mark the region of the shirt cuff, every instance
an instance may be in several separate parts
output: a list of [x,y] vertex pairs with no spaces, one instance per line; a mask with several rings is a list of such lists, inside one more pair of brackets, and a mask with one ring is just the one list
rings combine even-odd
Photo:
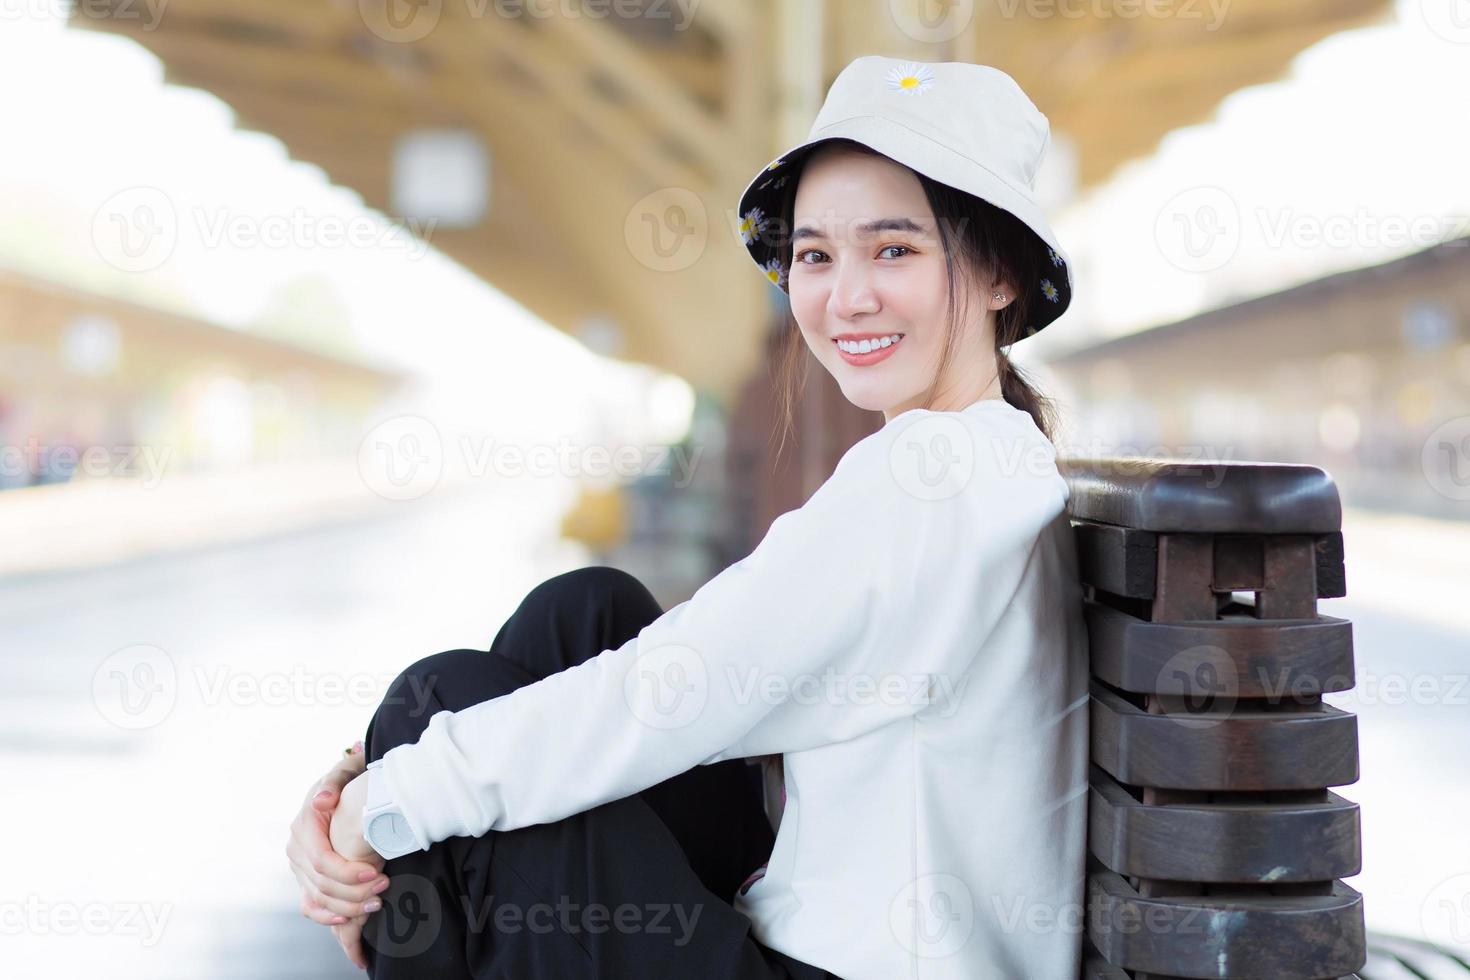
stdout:
[[455,836],[478,836],[490,828],[494,817],[484,813],[476,798],[462,784],[460,773],[468,770],[468,766],[447,734],[447,724],[454,712],[445,708],[434,715],[418,742],[397,746],[383,755],[380,770],[393,801],[401,813],[420,849],[427,850],[433,843]]

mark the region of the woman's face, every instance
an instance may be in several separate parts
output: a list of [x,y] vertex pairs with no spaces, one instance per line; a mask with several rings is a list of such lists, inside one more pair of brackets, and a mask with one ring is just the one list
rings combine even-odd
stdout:
[[[922,407],[943,348],[948,288],[943,245],[927,198],[915,174],[889,159],[837,147],[817,149],[802,169],[794,204],[792,258],[788,287],[792,312],[810,349],[854,406],[884,412],[885,420],[911,408]],[[941,380],[934,408],[955,411],[983,397],[997,396],[992,308],[1001,306],[989,290],[978,290],[970,296],[968,321],[956,323],[958,346],[946,378]],[[869,341],[869,353],[840,349],[838,341]],[[971,286],[968,277],[961,276],[960,299]]]

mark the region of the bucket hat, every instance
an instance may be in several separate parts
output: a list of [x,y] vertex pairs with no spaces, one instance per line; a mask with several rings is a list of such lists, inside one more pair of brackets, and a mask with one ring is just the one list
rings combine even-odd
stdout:
[[963,62],[927,63],[871,55],[855,58],[836,76],[806,139],[782,153],[752,177],[738,201],[739,233],[749,253],[768,280],[789,295],[787,269],[779,250],[789,230],[778,228],[783,189],[815,147],[838,138],[852,139],[927,177],[980,198],[1014,215],[1030,229],[1042,270],[1034,282],[1016,284],[1028,292],[1028,324],[1021,337],[1031,336],[1061,315],[1070,304],[1073,282],[1071,266],[1033,193],[1037,172],[1050,142],[1050,124],[1010,75],[994,67]]

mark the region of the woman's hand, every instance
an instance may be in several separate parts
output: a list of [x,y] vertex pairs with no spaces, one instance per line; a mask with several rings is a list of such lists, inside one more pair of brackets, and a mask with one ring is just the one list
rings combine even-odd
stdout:
[[339,802],[330,817],[329,840],[333,850],[345,859],[370,862],[376,861],[380,867],[383,861],[365,840],[361,817],[366,801],[368,775],[364,772],[352,778],[341,791]]
[[[382,906],[378,895],[388,887],[388,879],[380,873],[385,861],[363,843],[363,850],[349,855],[339,854],[332,845],[330,834],[333,817],[344,789],[366,768],[360,743],[312,786],[292,825],[286,852],[291,868],[302,888],[301,912],[307,917],[330,926],[351,962],[365,970],[366,962],[361,946],[361,931],[367,915]],[[361,798],[344,808],[360,824]]]

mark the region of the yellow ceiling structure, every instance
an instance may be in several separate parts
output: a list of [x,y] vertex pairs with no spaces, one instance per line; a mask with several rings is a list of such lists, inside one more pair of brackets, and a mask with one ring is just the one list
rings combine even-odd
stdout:
[[472,227],[432,227],[430,242],[552,324],[575,334],[589,318],[611,318],[623,335],[619,356],[672,370],[725,401],[760,360],[769,289],[749,264],[732,226],[734,205],[748,175],[806,132],[831,79],[852,57],[865,54],[989,63],[1010,72],[1076,149],[1079,191],[1106,178],[1120,163],[1150,151],[1168,130],[1204,120],[1230,91],[1279,77],[1294,54],[1328,34],[1383,18],[1388,0],[257,0],[176,0],[156,5],[130,0],[93,0],[75,7],[73,25],[128,35],[161,58],[169,81],[210,91],[237,110],[239,126],[273,133],[300,160],[310,161],[392,217],[393,154],[400,137],[417,129],[450,127],[478,133],[490,157],[489,208]]

